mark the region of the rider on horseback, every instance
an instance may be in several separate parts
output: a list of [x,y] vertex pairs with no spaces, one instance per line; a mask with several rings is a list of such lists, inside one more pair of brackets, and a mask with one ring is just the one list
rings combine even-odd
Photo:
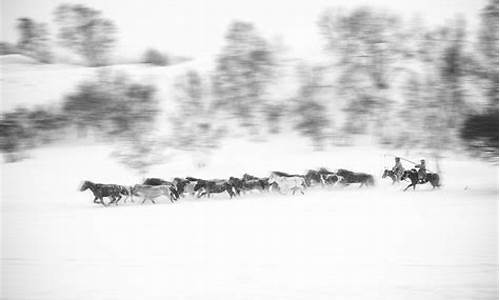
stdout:
[[421,158],[420,163],[421,164],[415,165],[415,168],[418,168],[418,179],[423,182],[426,176],[426,167],[425,160]]
[[399,157],[395,157],[395,164],[392,170],[396,176],[398,183],[404,171],[404,167],[402,165]]

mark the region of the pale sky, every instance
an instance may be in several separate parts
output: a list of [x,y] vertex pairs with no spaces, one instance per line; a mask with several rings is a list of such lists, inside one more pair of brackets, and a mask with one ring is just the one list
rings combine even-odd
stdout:
[[269,38],[281,37],[285,45],[298,55],[314,55],[320,52],[323,44],[316,23],[320,12],[326,7],[338,7],[348,9],[363,5],[381,8],[399,15],[408,21],[417,16],[426,24],[433,25],[444,24],[459,14],[466,19],[468,27],[474,31],[477,27],[480,9],[486,5],[487,0],[420,0],[416,1],[378,0],[299,0],[289,1],[255,0],[251,1],[231,0],[210,1],[206,0],[142,0],[138,1],[102,0],[68,1],[60,0],[1,0],[2,30],[1,40],[12,42],[17,41],[17,33],[15,29],[16,19],[20,17],[29,17],[41,22],[48,22],[51,33],[55,36],[56,28],[53,22],[53,11],[60,3],[81,3],[102,11],[105,17],[112,19],[120,30],[119,42],[116,48],[117,56],[136,56],[149,46],[174,54],[195,57],[202,57],[215,54],[220,49],[227,26],[233,20],[253,21],[260,33]]

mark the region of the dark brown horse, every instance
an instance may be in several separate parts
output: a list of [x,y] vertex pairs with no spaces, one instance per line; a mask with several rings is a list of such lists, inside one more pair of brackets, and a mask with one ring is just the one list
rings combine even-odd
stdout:
[[194,187],[194,191],[198,193],[198,198],[206,195],[209,199],[211,194],[216,193],[220,193],[227,192],[231,199],[235,194],[232,184],[225,180],[199,180]]
[[105,206],[108,205],[104,202],[103,198],[107,197],[111,199],[110,204],[122,198],[122,192],[118,186],[113,184],[104,184],[94,183],[90,181],[84,181],[79,191],[84,191],[90,189],[93,194],[95,198],[94,198],[93,202],[97,204],[101,204]]
[[410,170],[405,170],[402,175],[401,180],[410,179],[411,183],[403,190],[405,191],[409,188],[413,186],[413,190],[415,190],[417,184],[422,184],[429,183],[432,185],[433,189],[441,186],[440,182],[440,178],[438,174],[436,173],[426,173],[426,175],[424,179],[419,181],[418,177],[418,173],[416,169],[412,169]]
[[324,181],[322,175],[319,171],[311,170],[310,170],[306,173],[305,177],[305,181],[307,186],[309,187],[314,183],[324,185]]
[[393,184],[399,181],[399,179],[394,171],[386,169],[385,169],[383,173],[382,178],[383,179],[387,177],[390,177],[388,178],[392,179],[392,184]]
[[338,169],[336,174],[344,178],[343,183],[347,185],[347,184],[356,183],[360,183],[362,184],[358,187],[367,186],[374,186],[375,184],[373,176],[369,174],[357,172],[353,172],[345,169]]

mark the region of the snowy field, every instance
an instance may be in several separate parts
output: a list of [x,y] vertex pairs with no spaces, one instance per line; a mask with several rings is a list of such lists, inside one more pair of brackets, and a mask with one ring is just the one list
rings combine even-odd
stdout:
[[[444,186],[438,192],[419,185],[416,191],[401,192],[403,185],[393,186],[380,178],[384,165],[383,150],[366,147],[348,148],[331,148],[321,152],[314,152],[290,138],[263,143],[233,141],[211,155],[173,154],[169,161],[156,167],[147,175],[165,178],[188,175],[207,178],[221,178],[248,173],[263,177],[273,170],[299,172],[323,166],[332,169],[343,167],[376,175],[376,187],[368,189],[353,187],[325,190],[317,188],[306,190],[306,195],[252,194],[231,200],[224,194],[210,199],[182,199],[172,205],[166,198],[156,204],[129,203],[115,207],[93,206],[90,191],[78,192],[81,181],[86,179],[98,182],[132,184],[142,179],[110,158],[110,148],[102,145],[76,146],[56,146],[32,151],[32,158],[18,163],[2,165],[2,255],[2,299],[335,299],[497,299],[498,292],[498,166],[451,154],[440,163]],[[198,160],[206,161],[206,167],[197,169]]]

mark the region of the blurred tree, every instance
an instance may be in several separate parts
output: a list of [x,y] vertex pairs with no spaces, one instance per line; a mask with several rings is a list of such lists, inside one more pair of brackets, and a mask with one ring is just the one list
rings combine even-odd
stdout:
[[63,110],[74,125],[75,124],[81,133],[85,132],[89,129],[96,129],[99,133],[109,137],[114,137],[118,138],[122,137],[127,138],[136,131],[143,132],[154,126],[154,121],[159,110],[157,100],[155,96],[155,88],[151,85],[130,82],[125,76],[112,76],[101,73],[97,81],[90,81],[82,83],[78,86],[77,91],[67,96],[64,101]]
[[494,108],[498,108],[499,82],[499,38],[499,4],[498,0],[490,0],[488,5],[483,10],[481,14],[481,23],[479,31],[478,47],[481,54],[482,54],[483,68],[484,69],[483,76],[489,82],[488,93],[491,103]]
[[358,8],[347,14],[336,13],[330,10],[325,11],[321,16],[318,23],[321,32],[327,42],[326,49],[337,59],[340,72],[338,79],[338,93],[349,102],[345,108],[348,115],[346,129],[348,133],[363,133],[371,121],[385,118],[384,112],[390,103],[386,96],[384,90],[391,88],[389,77],[394,67],[394,63],[401,54],[401,41],[398,30],[399,19],[395,16],[363,7]]
[[301,134],[311,139],[315,148],[320,150],[323,146],[324,140],[326,136],[325,130],[330,124],[326,108],[320,101],[318,98],[319,88],[322,74],[318,68],[301,65],[298,69],[301,85],[297,99],[295,99],[295,107],[293,112],[295,120],[296,120],[295,127]]
[[149,133],[143,133],[140,135],[130,136],[131,139],[122,144],[117,145],[117,149],[113,153],[113,157],[117,159],[122,164],[129,168],[134,170],[141,176],[145,176],[152,166],[162,163],[167,157],[163,154],[165,149],[164,149],[158,139],[153,138]]
[[[424,30],[416,50],[417,62],[421,67],[415,70],[405,86],[404,97],[406,101],[404,113],[410,126],[405,127],[414,138],[409,139],[406,146],[415,145],[431,149],[437,153],[444,150],[455,149],[459,144],[458,134],[465,117],[468,107],[464,93],[465,88],[466,68],[469,58],[466,47],[465,28],[465,23],[462,18],[458,18],[447,25],[429,30]],[[409,122],[413,119],[417,122]]]
[[172,142],[175,147],[187,150],[201,150],[216,147],[218,142],[223,135],[224,131],[220,125],[215,121],[214,114],[209,102],[208,91],[207,85],[200,74],[195,71],[188,71],[187,73],[180,76],[176,79],[175,88],[175,95],[178,105],[178,109],[175,115],[169,119],[173,126],[173,140]]
[[89,66],[100,66],[106,63],[110,51],[115,42],[115,37],[116,27],[112,21],[102,17],[100,12],[94,9],[78,4],[63,4],[58,6],[55,12],[55,20],[59,27],[59,32],[58,36],[63,46],[73,50],[84,58],[87,62]]
[[15,111],[2,114],[0,121],[0,150],[6,154],[6,161],[13,162],[22,158],[20,154],[21,153],[32,146],[33,142],[34,132],[29,126],[29,120],[28,118],[29,110],[22,108],[14,110]]
[[282,104],[268,104],[262,108],[264,109],[266,116],[266,120],[268,124],[269,128],[269,132],[272,134],[276,134],[280,133],[281,129],[281,122],[287,112],[287,108],[286,105]]
[[455,23],[449,28],[443,29],[446,31],[443,36],[448,42],[444,50],[440,72],[445,91],[447,91],[446,98],[440,100],[446,102],[443,113],[448,114],[445,126],[455,132],[462,124],[464,118],[464,114],[466,110],[466,105],[463,93],[464,87],[465,67],[467,59],[464,47],[465,39],[465,21],[462,19],[457,19]]
[[474,65],[474,74],[481,80],[486,83],[485,93],[488,97],[489,101],[489,105],[481,111],[469,114],[461,129],[460,135],[465,142],[467,146],[474,154],[478,154],[498,160],[499,148],[498,136],[499,134],[499,100],[498,96],[499,92],[499,75],[498,71],[499,59],[498,51],[499,21],[498,0],[490,0],[487,6],[482,10],[478,41],[479,56],[478,63]]
[[271,48],[266,40],[259,36],[253,24],[242,22],[235,22],[230,25],[226,38],[226,44],[219,56],[216,63],[216,69],[214,77],[214,91],[217,98],[216,106],[227,110],[231,112],[233,116],[239,119],[241,125],[255,129],[255,115],[262,112],[261,108],[266,87],[270,82],[272,78],[274,65],[274,58]]
[[6,42],[0,42],[0,55],[6,55],[19,53],[19,50],[16,45]]
[[29,126],[34,133],[34,137],[37,144],[45,144],[59,139],[63,136],[61,133],[66,127],[68,123],[68,119],[56,108],[40,106],[41,107],[36,107],[32,110],[30,110],[27,116],[29,124]]
[[30,56],[41,62],[45,63],[49,63],[52,59],[52,55],[49,49],[49,34],[47,29],[47,25],[43,23],[38,23],[33,20],[29,18],[20,18],[16,21],[18,22],[17,28],[19,31],[20,37],[17,46],[21,50],[23,54]]

